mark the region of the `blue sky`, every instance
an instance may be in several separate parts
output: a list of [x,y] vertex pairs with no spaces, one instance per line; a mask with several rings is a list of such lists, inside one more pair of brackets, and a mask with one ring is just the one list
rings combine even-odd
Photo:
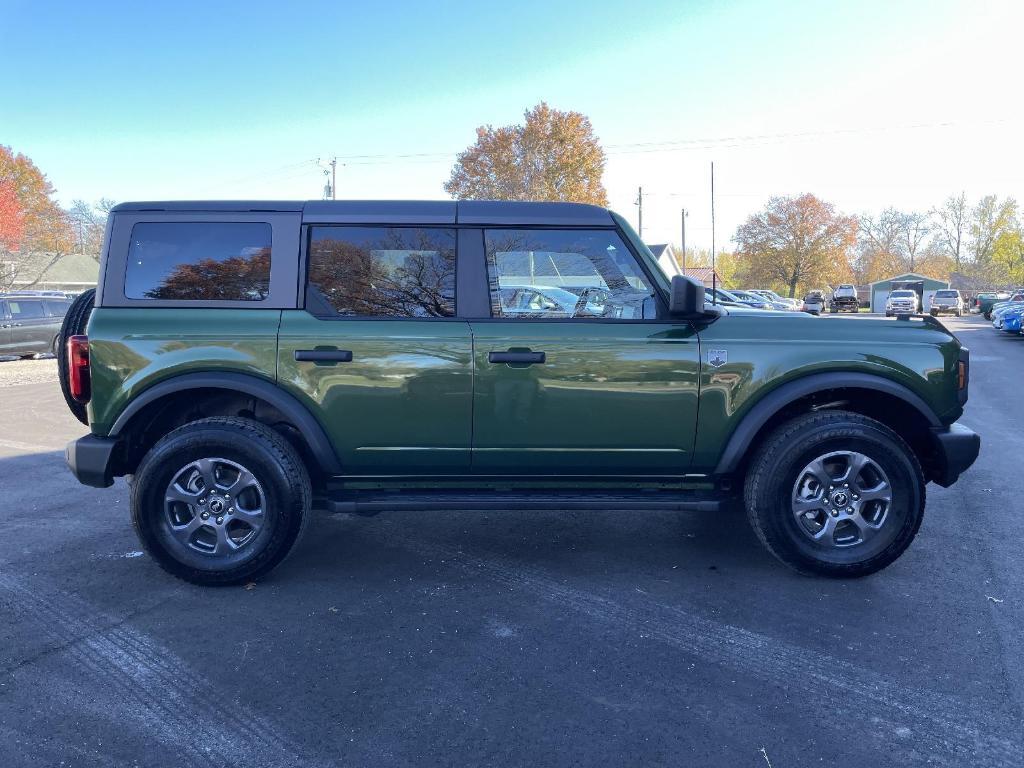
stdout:
[[645,239],[678,239],[679,208],[690,208],[689,244],[709,244],[708,164],[715,160],[719,243],[772,194],[817,193],[850,213],[883,207],[928,208],[952,192],[1018,194],[1024,176],[1018,40],[1024,3],[960,1],[769,2],[393,3],[43,3],[0,1],[0,142],[31,156],[57,186],[59,199],[316,198],[324,183],[314,159],[339,155],[338,197],[441,198],[455,153],[472,142],[476,125],[514,122],[538,100],[588,114],[609,154],[606,182],[613,206],[635,221],[636,186],[645,186]]

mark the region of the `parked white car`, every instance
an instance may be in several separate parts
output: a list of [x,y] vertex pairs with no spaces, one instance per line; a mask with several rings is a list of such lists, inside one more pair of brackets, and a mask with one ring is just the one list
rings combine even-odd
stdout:
[[886,302],[886,308],[885,313],[886,317],[890,317],[894,315],[911,314],[917,314],[920,310],[920,302],[919,297],[916,291],[908,289],[899,289],[891,291]]

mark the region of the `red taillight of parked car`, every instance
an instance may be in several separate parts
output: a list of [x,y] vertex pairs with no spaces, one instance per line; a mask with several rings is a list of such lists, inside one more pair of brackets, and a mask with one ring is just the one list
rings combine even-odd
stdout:
[[70,336],[67,342],[68,376],[69,393],[76,402],[84,404],[90,400],[91,394],[91,385],[88,336],[82,335]]

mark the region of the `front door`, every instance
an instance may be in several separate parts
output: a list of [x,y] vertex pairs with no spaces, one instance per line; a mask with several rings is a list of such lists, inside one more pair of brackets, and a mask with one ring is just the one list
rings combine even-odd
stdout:
[[11,333],[13,322],[8,311],[6,301],[0,300],[0,355],[13,354]]
[[484,232],[492,318],[471,321],[474,343],[473,473],[482,474],[563,475],[681,475],[688,469],[696,424],[699,359],[698,337],[689,324],[659,319],[658,298],[639,263],[614,229],[517,230],[491,229]]
[[468,322],[456,318],[455,297],[456,231],[441,227],[315,226],[309,229],[305,309],[283,311],[279,336],[279,383],[306,403],[326,428],[346,476],[466,473],[469,469],[472,397],[472,341]]

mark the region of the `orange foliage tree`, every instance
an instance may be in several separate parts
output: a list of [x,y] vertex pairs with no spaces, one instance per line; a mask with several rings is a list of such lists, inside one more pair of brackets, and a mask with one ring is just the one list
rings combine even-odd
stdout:
[[784,286],[790,297],[795,297],[798,288],[811,289],[850,280],[852,275],[850,253],[856,240],[857,219],[837,212],[834,207],[811,194],[804,194],[797,197],[776,197],[771,199],[764,210],[751,216],[737,231],[734,239],[737,244],[741,271],[750,281],[759,281],[763,284]]
[[476,142],[459,155],[444,190],[454,198],[542,201],[568,201],[607,205],[607,193],[602,182],[605,156],[588,117],[578,112],[556,110],[542,102],[524,114],[524,123],[495,128],[489,125],[478,127]]
[[39,281],[49,268],[70,251],[73,243],[67,215],[53,199],[54,189],[46,177],[27,156],[0,145],[0,187],[13,191],[14,204],[8,198],[7,207],[16,210],[11,220],[5,212],[0,212],[0,228],[14,232],[18,235],[16,244],[0,238],[0,291],[9,289],[16,284],[20,287],[30,287]]

